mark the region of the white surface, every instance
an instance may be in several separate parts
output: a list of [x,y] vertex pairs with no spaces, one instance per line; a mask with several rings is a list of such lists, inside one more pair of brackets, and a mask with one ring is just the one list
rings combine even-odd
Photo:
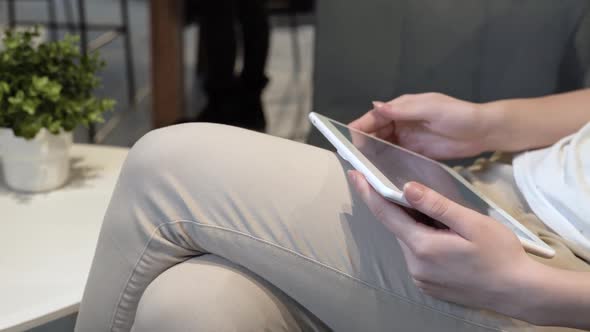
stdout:
[[72,132],[64,132],[54,135],[45,129],[41,130],[33,139],[28,140],[14,135],[12,130],[4,130],[0,135],[0,153],[2,157],[2,162],[5,184],[9,187],[19,191],[38,192],[46,191],[63,186],[68,177],[70,168],[69,155],[72,144]]
[[0,331],[13,331],[22,330],[36,326],[76,311],[82,296],[95,248],[101,224],[121,166],[127,153],[127,149],[84,145],[74,145],[72,152],[72,165],[71,178],[63,188],[48,193],[32,194],[19,193],[10,191],[0,181]]

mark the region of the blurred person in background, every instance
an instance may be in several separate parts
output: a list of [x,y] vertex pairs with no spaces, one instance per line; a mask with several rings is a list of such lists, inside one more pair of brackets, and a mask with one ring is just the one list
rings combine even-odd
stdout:
[[[207,104],[196,117],[183,119],[180,122],[209,122],[225,124],[261,131],[265,131],[266,125],[262,100],[262,93],[268,81],[265,71],[269,48],[269,25],[266,0],[226,0],[202,1],[187,1],[186,7],[188,19],[197,18],[200,26],[201,50],[199,55],[204,56],[203,81],[204,90],[207,97]],[[242,69],[239,74],[235,71],[238,45],[242,45],[243,53]],[[235,26],[239,23],[240,32]]]

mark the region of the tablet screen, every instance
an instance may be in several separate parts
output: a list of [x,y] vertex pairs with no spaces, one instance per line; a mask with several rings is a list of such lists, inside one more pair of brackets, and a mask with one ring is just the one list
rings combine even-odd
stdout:
[[439,163],[380,140],[359,131],[353,130],[337,122],[330,120],[334,127],[347,139],[393,184],[401,191],[405,183],[412,181],[419,182],[461,205],[493,218],[506,225],[518,235],[533,241],[533,237],[525,233],[529,230],[524,231],[518,228],[484,200],[458,179]]

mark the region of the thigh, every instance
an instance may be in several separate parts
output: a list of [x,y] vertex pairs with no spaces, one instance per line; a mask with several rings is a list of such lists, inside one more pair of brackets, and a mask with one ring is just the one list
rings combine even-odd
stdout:
[[188,260],[172,267],[161,274],[151,282],[141,297],[132,331],[136,332],[147,331],[242,331],[247,332],[270,331],[324,331],[328,330],[321,322],[305,309],[269,283],[240,266],[214,255],[203,255]]
[[[345,165],[331,152],[302,144],[225,126],[195,124],[177,126],[156,131],[143,138],[133,149],[125,165],[105,219],[93,268],[81,310],[81,317],[90,316],[91,308],[106,307],[112,310],[99,318],[123,329],[132,323],[140,296],[150,282],[166,269],[192,256],[211,253],[243,266],[269,282],[315,314],[331,328],[339,331],[426,330],[435,328],[439,331],[462,331],[528,328],[526,324],[505,317],[436,300],[422,294],[410,280],[401,250],[396,240],[372,215],[347,182]],[[100,288],[100,277],[107,275],[111,282],[109,293]],[[399,218],[409,218],[400,210]]]
[[565,240],[551,230],[532,212],[525,199],[520,193],[513,177],[512,165],[506,163],[484,160],[480,160],[475,164],[468,168],[461,170],[462,175],[484,194],[554,249],[556,254],[553,258],[549,259],[539,257],[531,254],[533,258],[545,264],[559,268],[581,271],[590,271],[590,253],[582,248]]

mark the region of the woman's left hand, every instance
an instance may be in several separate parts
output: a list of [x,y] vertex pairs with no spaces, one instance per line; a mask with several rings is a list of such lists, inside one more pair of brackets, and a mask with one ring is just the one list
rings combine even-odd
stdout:
[[455,203],[423,185],[413,182],[406,184],[404,191],[405,198],[415,209],[445,224],[449,229],[436,229],[416,221],[402,211],[400,207],[386,200],[373,190],[362,174],[356,171],[350,171],[349,176],[360,195],[377,219],[385,225],[397,238],[403,251],[409,271],[417,287],[430,296],[468,306],[488,309],[516,317],[525,291],[528,275],[536,273],[540,264],[531,259],[524,251],[517,237],[505,226],[489,217],[478,213]]

